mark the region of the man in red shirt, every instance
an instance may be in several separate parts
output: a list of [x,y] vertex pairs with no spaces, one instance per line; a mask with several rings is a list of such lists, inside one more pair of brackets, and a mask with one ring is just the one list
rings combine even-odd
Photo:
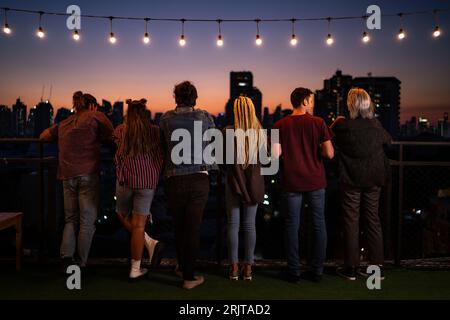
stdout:
[[85,268],[92,240],[95,230],[95,221],[97,217],[98,196],[99,192],[100,150],[102,140],[112,139],[113,126],[109,120],[103,113],[96,111],[97,100],[91,95],[76,92],[73,97],[73,102],[75,114],[61,122],[47,129],[41,134],[40,139],[46,141],[57,141],[59,150],[58,159],[58,178],[63,181],[65,220],[65,224],[60,252],[63,264],[63,268],[74,263],[73,260],[76,246],[78,248],[79,266]]
[[299,248],[298,234],[300,225],[300,215],[303,197],[307,199],[312,216],[314,231],[314,244],[312,264],[312,272],[304,273],[306,277],[316,282],[321,280],[326,253],[327,235],[324,214],[326,178],[323,162],[323,158],[330,159],[334,157],[334,150],[331,141],[331,134],[329,129],[322,118],[313,116],[314,100],[313,92],[305,88],[296,88],[291,95],[291,102],[293,106],[293,113],[277,122],[272,128],[279,130],[280,143],[273,143],[272,153],[276,157],[281,156],[281,184],[283,192],[283,199],[285,222],[285,244],[288,266],[287,276],[289,281],[296,282],[300,279]]

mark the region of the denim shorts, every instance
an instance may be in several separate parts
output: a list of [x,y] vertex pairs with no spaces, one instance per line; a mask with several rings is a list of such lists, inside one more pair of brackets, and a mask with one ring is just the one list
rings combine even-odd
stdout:
[[132,213],[144,215],[149,215],[152,201],[154,196],[155,190],[153,189],[135,189],[130,187],[126,185],[121,185],[116,181],[116,211],[119,213],[124,213],[128,214]]

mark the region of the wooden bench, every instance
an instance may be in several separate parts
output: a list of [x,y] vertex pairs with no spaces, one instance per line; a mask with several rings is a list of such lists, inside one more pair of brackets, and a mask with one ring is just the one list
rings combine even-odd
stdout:
[[14,227],[16,232],[16,271],[20,271],[21,267],[22,257],[22,217],[23,213],[19,212],[20,213],[0,213],[0,231],[10,227]]

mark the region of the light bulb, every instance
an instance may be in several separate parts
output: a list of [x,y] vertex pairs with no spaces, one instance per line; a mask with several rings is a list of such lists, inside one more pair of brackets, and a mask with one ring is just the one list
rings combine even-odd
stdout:
[[11,32],[11,30],[8,24],[6,22],[3,29],[3,30],[5,34],[10,34]]
[[397,36],[399,40],[403,40],[406,36],[406,35],[403,29],[400,29],[398,34]]
[[221,35],[219,35],[217,39],[217,46],[222,47],[224,43]]
[[146,45],[147,44],[151,41],[150,40],[148,33],[147,32],[144,34],[143,41]]
[[255,41],[256,45],[260,46],[262,44],[262,40],[260,36],[258,35],[257,34],[256,39]]
[[363,35],[362,40],[364,43],[368,43],[370,41],[370,37],[368,33],[366,32],[364,32]]
[[80,39],[80,35],[78,31],[76,29],[73,33],[73,36],[72,36],[75,41],[78,41]]
[[290,43],[292,46],[296,46],[298,42],[297,38],[296,37],[294,33],[291,38]]
[[332,36],[330,35],[332,34],[328,34],[327,37],[326,41],[327,45],[331,46],[334,42],[334,40]]
[[436,26],[433,32],[433,37],[436,38],[440,36],[441,34],[441,32],[439,26]]
[[37,36],[40,38],[44,38],[45,37],[45,33],[42,27],[39,27],[37,32]]
[[186,41],[184,35],[181,35],[179,42],[180,47],[181,46],[185,46],[186,45]]
[[111,44],[112,42],[112,44],[116,43],[117,40],[113,32],[111,32],[110,35],[109,40]]

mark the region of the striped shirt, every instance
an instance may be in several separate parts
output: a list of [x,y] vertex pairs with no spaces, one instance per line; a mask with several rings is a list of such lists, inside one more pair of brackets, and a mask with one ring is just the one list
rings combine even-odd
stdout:
[[163,153],[160,141],[160,130],[158,126],[152,125],[150,135],[151,133],[151,141],[155,144],[152,153],[141,155],[135,157],[125,156],[121,155],[119,151],[124,138],[124,127],[123,123],[116,128],[113,135],[117,146],[117,151],[115,157],[117,181],[135,189],[155,189],[158,183],[160,174],[163,164]]

